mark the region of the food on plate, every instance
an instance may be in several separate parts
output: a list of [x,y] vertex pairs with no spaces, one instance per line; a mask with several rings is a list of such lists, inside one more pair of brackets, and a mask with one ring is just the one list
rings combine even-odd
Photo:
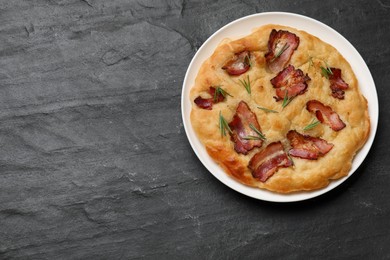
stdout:
[[245,102],[241,101],[238,106],[231,122],[229,123],[231,139],[234,144],[234,148],[237,153],[248,154],[249,151],[256,147],[261,147],[263,142],[265,139],[264,135],[261,133],[261,129],[259,124],[257,120],[256,114],[253,113]]
[[248,166],[252,172],[252,176],[262,182],[264,182],[274,174],[279,168],[292,166],[293,164],[292,160],[290,159],[285,151],[283,146],[281,142],[274,142],[270,144],[264,149],[254,155],[249,162]]
[[299,133],[295,130],[290,130],[287,134],[287,138],[289,141],[292,148],[288,152],[291,156],[300,158],[305,159],[316,160],[320,157],[325,155],[332,149],[334,145],[327,142],[327,141],[320,138],[314,137],[307,135],[303,135]]
[[287,65],[289,66],[279,72],[275,77],[271,79],[271,83],[276,90],[276,96],[274,97],[276,101],[282,100],[286,98],[290,100],[298,95],[302,95],[306,91],[308,86],[307,83],[310,79],[307,74],[305,76],[301,69],[295,69],[293,65]]
[[213,105],[213,104],[224,101],[227,95],[231,95],[222,88],[218,86],[216,87],[210,87],[208,91],[209,97],[205,98],[198,96],[194,101],[195,104],[199,107],[204,109],[211,110]]
[[350,65],[336,49],[315,36],[294,28],[272,24],[255,29],[250,35],[234,40],[226,39],[215,49],[214,53],[202,64],[190,93],[192,108],[190,119],[196,134],[210,156],[229,176],[246,185],[281,193],[316,190],[327,186],[329,182],[347,175],[351,168],[353,158],[367,140],[370,129],[367,101],[360,92],[358,82]]
[[328,74],[328,78],[330,82],[330,87],[332,92],[332,96],[339,99],[344,99],[345,90],[349,89],[348,88],[348,84],[342,79],[341,74],[341,70],[336,68],[330,68],[327,70],[331,73]]
[[221,68],[224,69],[229,75],[233,75],[237,76],[242,74],[249,70],[250,66],[250,52],[246,51],[242,51],[242,52],[236,54]]
[[306,105],[306,109],[310,112],[314,113],[318,120],[322,123],[324,123],[330,126],[332,130],[337,131],[339,131],[343,129],[346,125],[340,118],[338,114],[332,110],[332,108],[328,106],[323,104],[319,101],[315,100],[309,100]]
[[292,55],[297,48],[299,44],[299,38],[295,34],[288,31],[282,30],[277,31],[273,29],[269,37],[268,44],[268,51],[265,55],[267,65],[271,72],[276,73],[282,70],[289,62]]

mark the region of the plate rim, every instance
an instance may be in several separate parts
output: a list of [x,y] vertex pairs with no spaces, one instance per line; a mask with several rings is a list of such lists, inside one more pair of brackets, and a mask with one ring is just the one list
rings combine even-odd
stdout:
[[[376,135],[379,118],[379,105],[377,92],[375,83],[371,73],[366,63],[360,54],[356,49],[345,37],[329,26],[319,21],[304,15],[288,12],[263,12],[245,16],[230,22],[219,29],[210,36],[207,39],[197,51],[189,64],[183,81],[181,97],[181,106],[182,120],[186,135],[192,149],[205,168],[216,178],[225,185],[234,190],[249,197],[265,201],[282,203],[302,201],[314,198],[322,195],[334,189],[343,183],[357,171],[366,158],[371,149]],[[194,141],[190,135],[192,128],[191,121],[187,126],[186,109],[187,93],[191,88],[187,82],[195,62],[198,62],[198,58],[207,47],[212,40],[225,30],[234,25],[241,22],[263,16],[279,16],[296,18],[301,20],[305,20],[330,31],[338,37],[352,54],[358,60],[360,68],[369,76],[366,80],[372,88],[370,91],[374,90],[373,96],[375,104],[369,103],[368,107],[370,122],[370,132],[367,141],[356,154],[353,160],[354,162],[359,153],[364,153],[355,169],[353,163],[348,175],[336,180],[332,180],[326,187],[316,190],[283,194],[249,186],[242,184],[228,175],[214,162],[223,173],[225,177],[219,175],[214,172],[212,168],[200,154],[200,152],[195,147]],[[259,24],[248,29],[252,30],[256,28],[266,24]],[[209,56],[199,62],[202,64]],[[362,93],[361,83],[358,79],[360,89]],[[280,23],[281,25],[295,27],[286,24]],[[353,68],[353,64],[346,58]],[[259,196],[260,193],[268,196]],[[214,46],[211,53],[215,50]],[[317,37],[326,42],[326,41],[317,36]],[[207,156],[211,159],[207,153],[206,151]],[[304,29],[296,28],[300,30]],[[316,35],[310,32],[310,34]]]

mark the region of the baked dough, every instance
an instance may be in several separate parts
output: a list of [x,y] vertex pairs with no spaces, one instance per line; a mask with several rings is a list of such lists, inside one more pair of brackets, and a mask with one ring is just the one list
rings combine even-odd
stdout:
[[[284,26],[269,24],[256,29],[248,36],[235,40],[226,39],[218,46],[212,55],[204,62],[199,71],[189,97],[192,103],[191,120],[192,126],[208,153],[224,170],[228,174],[243,184],[280,193],[285,193],[318,189],[327,186],[331,180],[338,179],[347,175],[351,168],[353,158],[366,141],[369,133],[370,125],[367,102],[359,90],[357,80],[350,65],[336,49],[318,38],[303,31]],[[304,94],[296,96],[286,107],[282,108],[282,101],[276,102],[274,98],[275,90],[269,81],[277,75],[269,70],[264,56],[268,51],[268,41],[272,29],[281,30],[286,30],[297,35],[301,41],[288,63],[301,70],[311,78],[307,90]],[[253,155],[265,148],[269,143],[281,141],[286,150],[291,147],[285,135],[291,130],[295,130],[301,133],[321,138],[334,145],[333,149],[323,157],[313,160],[293,158],[294,166],[286,168],[279,168],[275,174],[263,183],[254,177],[248,167],[248,163]],[[238,154],[234,149],[234,144],[230,139],[229,134],[222,136],[218,126],[220,112],[229,123],[231,121],[238,105],[241,100],[245,101],[256,115],[262,131],[266,138],[261,148],[255,148],[246,155]],[[317,100],[331,107],[340,117],[347,126],[340,131],[333,131],[327,124],[321,124],[307,131],[302,130],[315,118],[312,113],[306,110],[306,103],[310,100]],[[332,97],[329,80],[321,74],[321,66],[327,66],[341,69],[343,80],[350,86],[345,92],[345,98],[342,100]],[[222,68],[235,54],[244,51],[251,51],[251,68],[240,76],[231,76]],[[202,109],[193,102],[198,96],[206,96],[210,86],[220,86],[233,96],[227,96],[224,101],[214,104],[211,110]],[[238,82],[249,77],[251,85],[251,94]],[[269,113],[257,107],[263,107],[277,111],[279,113]]]

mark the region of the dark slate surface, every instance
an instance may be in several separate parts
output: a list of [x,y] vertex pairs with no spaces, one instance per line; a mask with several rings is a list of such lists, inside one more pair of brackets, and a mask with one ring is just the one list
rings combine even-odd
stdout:
[[[389,174],[390,82],[390,0],[364,1],[281,1],[269,0],[215,1],[157,0],[153,1],[43,0],[0,0],[0,258],[5,259],[226,259],[303,259],[307,258],[390,259],[390,178]],[[359,51],[367,63],[375,79],[380,101],[380,121],[376,140],[367,159],[355,174],[339,188],[321,197],[300,203],[286,204],[267,203],[246,197],[224,186],[202,166],[189,145],[182,124],[180,108],[181,87],[187,66],[201,44],[220,27],[240,17],[266,11],[287,11],[306,15],[328,24],[346,37]]]

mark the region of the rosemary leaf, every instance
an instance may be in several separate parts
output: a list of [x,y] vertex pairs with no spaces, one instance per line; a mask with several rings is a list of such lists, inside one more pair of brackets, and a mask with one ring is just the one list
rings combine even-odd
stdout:
[[233,133],[231,129],[225,119],[223,117],[223,120],[225,127],[229,132],[231,135]]
[[219,117],[219,127],[221,135],[221,137],[226,135],[224,127],[222,120],[222,117],[221,112],[220,110]]
[[248,140],[265,140],[259,136],[254,136],[250,135],[245,137],[244,137],[241,139]]
[[271,60],[271,62],[272,62],[283,54],[283,52],[287,50],[289,47],[289,46],[286,42],[283,47],[279,51]]
[[294,166],[294,162],[292,158],[288,152],[287,155],[287,156]]
[[305,131],[309,130],[315,127],[319,124],[320,124],[320,121],[313,119],[312,122],[303,129]]
[[321,66],[321,71],[322,75],[326,77],[328,79],[329,79],[329,75],[327,74],[329,74],[327,69]]
[[252,66],[251,60],[249,55],[246,55],[244,59],[247,64],[249,64],[249,67],[253,67]]
[[217,102],[218,96],[220,94],[225,98],[226,98],[226,94],[227,95],[231,97],[233,97],[233,96],[219,86],[217,86],[215,87],[214,96],[214,102]]
[[268,113],[280,113],[278,111],[272,110],[267,108],[261,107],[257,107],[257,108],[262,110]]
[[242,80],[239,80],[239,82],[240,82],[242,86],[244,86],[248,93],[251,94],[251,86],[250,82],[249,75],[247,77],[247,81],[246,79]]
[[220,86],[218,86],[215,88],[213,100],[215,102],[217,102],[217,98],[219,93],[220,93],[220,92],[219,88],[220,90]]
[[320,67],[321,69],[322,75],[323,75],[328,79],[329,79],[329,75],[333,75],[333,72],[332,71],[326,62],[325,61],[326,67],[326,68],[322,66]]
[[288,98],[288,93],[286,89],[285,94],[282,105],[283,109],[287,104]]
[[257,129],[254,125],[250,123],[249,125],[251,129],[257,133],[260,139],[265,140],[266,140],[266,138],[264,134],[260,132],[261,131]]
[[286,89],[285,93],[284,100],[283,98],[282,108],[284,108],[292,101],[294,97],[288,98],[288,92]]
[[219,117],[219,126],[221,134],[221,137],[226,136],[226,130],[230,131],[228,132],[231,133],[232,133],[232,131],[229,126],[227,122],[223,116],[222,115],[221,111],[220,110]]

